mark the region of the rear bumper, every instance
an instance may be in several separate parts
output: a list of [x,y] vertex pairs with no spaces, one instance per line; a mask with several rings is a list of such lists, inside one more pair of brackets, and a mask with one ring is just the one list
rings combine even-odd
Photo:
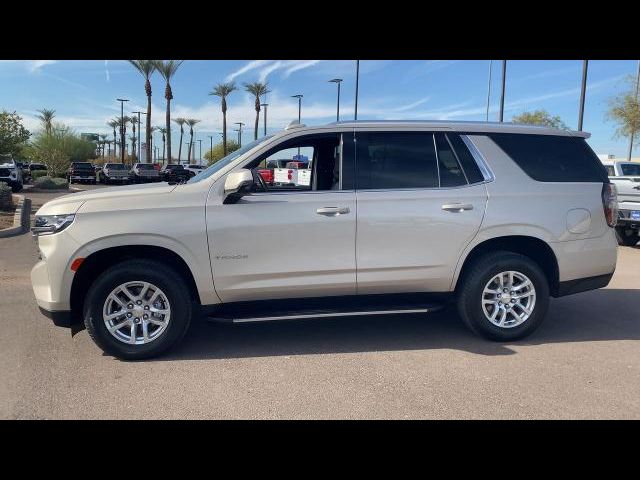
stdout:
[[560,297],[582,292],[606,287],[609,283],[613,275],[613,271],[612,273],[579,279],[565,281],[559,283],[558,290],[555,297]]

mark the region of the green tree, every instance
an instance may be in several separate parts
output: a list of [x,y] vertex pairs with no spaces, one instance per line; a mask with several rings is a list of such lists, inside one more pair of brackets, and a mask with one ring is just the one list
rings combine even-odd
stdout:
[[546,110],[542,109],[540,110],[536,110],[532,112],[524,112],[521,114],[512,117],[512,122],[517,124],[536,125],[565,130],[570,128],[563,122],[559,116],[551,116]]
[[259,117],[261,108],[261,104],[260,97],[270,92],[266,83],[255,82],[253,83],[245,83],[244,86],[246,91],[254,95],[255,99],[254,106],[256,113],[254,129],[254,140],[257,140],[258,136],[259,121]]
[[633,145],[640,143],[640,98],[638,95],[638,79],[633,76],[629,76],[626,81],[630,84],[628,89],[609,99],[609,109],[605,117],[614,121],[617,125],[615,136],[616,138],[625,137],[630,137],[630,147],[628,156],[630,161]]
[[180,66],[184,62],[181,60],[170,60],[164,61],[158,60],[156,63],[156,69],[162,76],[166,82],[165,93],[165,98],[167,102],[166,107],[166,143],[167,157],[171,162],[171,128],[170,107],[170,103],[173,98],[171,86],[170,84],[171,80]]
[[83,138],[74,132],[67,126],[60,124],[52,124],[51,130],[48,134],[46,130],[37,134],[31,146],[31,159],[45,164],[50,176],[64,176],[68,167],[70,162],[75,161],[79,162],[90,160],[96,158],[96,147],[95,143]]
[[31,134],[22,124],[22,118],[15,112],[2,111],[0,114],[0,154],[8,154],[16,156],[19,155],[29,138]]
[[50,136],[52,128],[52,123],[55,116],[55,110],[49,109],[42,109],[37,111],[41,114],[36,117],[39,118],[43,125],[46,134]]
[[[208,161],[208,165],[211,165],[226,156],[224,152],[224,145],[225,144],[221,143],[214,146],[212,150],[208,150],[204,155],[204,158]],[[233,140],[229,140],[227,146],[228,154],[238,150],[239,146],[237,142]]]
[[152,158],[151,141],[151,103],[152,91],[150,79],[156,68],[156,60],[128,60],[131,64],[145,79],[145,91],[147,98],[146,127],[146,155],[147,163],[150,163]]
[[136,149],[137,138],[136,135],[136,126],[139,122],[138,123],[138,118],[135,116],[129,117],[129,121],[132,125],[132,137],[129,139],[133,138],[133,140],[131,140],[132,144],[132,153],[133,161],[137,162],[138,161],[138,157]]
[[220,97],[221,101],[221,108],[223,116],[223,143],[224,155],[226,156],[228,152],[227,147],[227,130],[226,125],[227,103],[227,98],[233,91],[238,90],[233,81],[228,83],[221,83],[215,86],[213,90],[208,95],[214,95]]

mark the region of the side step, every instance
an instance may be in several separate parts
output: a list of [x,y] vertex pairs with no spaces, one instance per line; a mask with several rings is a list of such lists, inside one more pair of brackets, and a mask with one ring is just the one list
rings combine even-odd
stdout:
[[[428,313],[436,311],[444,307],[446,302],[442,301],[436,302],[414,301],[382,301],[377,294],[372,298],[353,298],[349,300],[341,299],[337,301],[326,300],[319,305],[319,298],[306,302],[304,300],[247,302],[220,305],[218,309],[207,314],[207,320],[219,322],[242,323],[269,321],[315,319],[359,316]],[[332,305],[328,309],[327,305]]]

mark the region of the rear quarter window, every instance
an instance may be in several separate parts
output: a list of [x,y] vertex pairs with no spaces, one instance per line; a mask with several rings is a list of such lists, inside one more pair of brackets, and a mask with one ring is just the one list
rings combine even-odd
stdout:
[[609,182],[607,171],[583,138],[564,136],[503,133],[491,133],[487,134],[528,176],[537,181],[546,182]]

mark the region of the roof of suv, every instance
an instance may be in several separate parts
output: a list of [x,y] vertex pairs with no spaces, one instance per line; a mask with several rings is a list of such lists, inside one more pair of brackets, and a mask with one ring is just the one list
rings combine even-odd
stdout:
[[350,121],[344,121],[334,122],[324,125],[308,126],[294,122],[286,129],[304,129],[325,128],[334,126],[347,127],[373,127],[408,128],[423,127],[428,128],[449,129],[453,131],[487,133],[513,133],[547,135],[566,136],[576,136],[584,138],[590,138],[590,133],[579,131],[563,130],[541,126],[518,124],[507,122],[456,121],[434,120],[355,120]]

